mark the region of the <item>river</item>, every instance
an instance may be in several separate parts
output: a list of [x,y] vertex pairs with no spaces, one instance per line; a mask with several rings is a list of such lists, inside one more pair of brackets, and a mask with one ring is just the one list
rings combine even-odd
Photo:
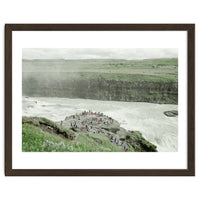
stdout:
[[102,112],[107,115],[115,119],[120,122],[121,126],[129,130],[136,130],[140,131],[145,138],[157,146],[159,152],[176,152],[178,149],[178,117],[168,117],[163,114],[164,111],[175,110],[179,109],[177,105],[165,104],[144,103],[140,102],[129,102],[109,101],[105,101],[82,99],[56,98],[42,97],[22,97],[22,112],[23,116],[32,116],[45,117],[54,121],[59,121],[64,120],[66,116],[81,112],[85,110],[90,110],[98,112]]

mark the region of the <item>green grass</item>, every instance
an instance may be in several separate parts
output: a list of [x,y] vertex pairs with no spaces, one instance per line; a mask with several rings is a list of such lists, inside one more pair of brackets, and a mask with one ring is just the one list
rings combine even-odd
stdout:
[[148,68],[153,66],[159,68],[161,68],[171,66],[178,66],[178,59],[176,58],[162,58],[158,59],[153,59],[135,60],[105,59],[101,59],[71,60],[23,60],[23,67],[25,70],[27,66],[29,71],[30,70],[34,70],[32,71],[39,70],[45,70],[52,69],[52,67],[55,71],[56,69],[63,70],[67,68],[67,67],[71,68],[82,69],[110,69],[131,68]]
[[52,121],[46,118],[42,117],[29,117],[23,116],[22,118],[22,122],[24,123],[28,123],[33,125],[36,126],[40,126],[40,124],[45,124],[46,128],[49,126],[50,127],[52,127],[54,132],[59,132],[65,134],[63,133],[69,134],[67,135],[73,134],[72,131],[69,130]]
[[50,134],[46,132],[42,132],[42,131],[40,128],[30,124],[23,124],[22,127],[22,151],[25,152],[44,152],[61,151],[59,152],[66,151],[70,151],[71,146],[67,145],[70,142],[64,140],[64,138],[61,138],[61,137],[54,134]]
[[98,79],[98,78],[107,80],[111,80],[128,82],[132,82],[136,81],[141,82],[173,82],[177,83],[178,81],[178,75],[176,74],[164,73],[166,74],[134,74],[116,73],[106,73],[90,72],[84,73],[86,72],[80,72],[79,74],[81,79]]
[[[118,152],[123,151],[123,150],[119,148],[114,144],[109,141],[109,139],[101,135],[93,134],[92,133],[79,135],[79,136],[76,141],[72,141],[65,138],[61,136],[55,134],[51,134],[47,132],[43,131],[38,127],[34,126],[34,125],[26,123],[22,125],[22,151],[25,152]],[[103,142],[100,145],[99,141]],[[97,138],[97,141],[94,139]]]
[[[98,134],[88,133],[87,134],[83,134],[79,135],[78,139],[77,140],[78,143],[83,145],[84,149],[84,151],[103,152],[122,152],[123,150],[114,144],[110,142],[110,140],[106,137],[102,135]],[[96,142],[96,140],[99,141],[99,142]],[[100,141],[102,143],[99,143]]]
[[38,88],[41,84],[45,86],[49,81],[54,82],[58,82],[62,83],[62,81],[76,81],[85,80],[89,80],[94,79],[92,80],[98,79],[111,80],[127,82],[132,82],[136,81],[141,82],[162,82],[160,83],[168,82],[172,82],[177,83],[178,81],[178,74],[176,73],[170,73],[150,74],[136,74],[120,73],[110,72],[112,73],[102,72],[61,72],[63,73],[55,72],[48,72],[44,74],[42,74],[38,72],[32,72],[31,74],[29,73],[30,78],[33,77],[38,77],[33,79],[35,80],[33,81],[29,81],[34,83],[33,84],[37,83]]
[[[55,81],[73,80],[86,79],[91,79],[102,78],[108,80],[113,80],[131,82],[129,81],[164,82],[178,82],[178,72],[177,68],[178,64],[178,59],[176,58],[166,59],[156,59],[134,60],[68,60],[49,60],[23,61],[23,80],[27,78],[34,82],[35,80],[40,86],[40,81],[45,87],[45,82],[48,82],[48,80]],[[72,71],[69,70],[76,70]]]

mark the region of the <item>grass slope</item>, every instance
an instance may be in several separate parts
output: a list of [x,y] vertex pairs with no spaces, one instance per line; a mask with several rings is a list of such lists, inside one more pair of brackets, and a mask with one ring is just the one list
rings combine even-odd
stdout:
[[[35,117],[22,117],[22,151],[25,152],[123,152],[122,147],[118,146],[110,141],[106,136],[100,134],[88,133],[81,133],[75,138],[74,132],[58,125],[54,122],[45,118]],[[132,131],[122,140],[126,142],[129,152],[156,152],[156,146],[149,142],[143,138],[141,133],[137,131]]]
[[25,152],[106,152],[118,152],[123,151],[123,150],[119,148],[114,144],[109,141],[109,139],[101,135],[93,134],[92,133],[79,135],[79,136],[76,141],[71,141],[60,135],[52,134],[42,130],[42,129],[34,125],[26,123],[22,125],[22,151]]

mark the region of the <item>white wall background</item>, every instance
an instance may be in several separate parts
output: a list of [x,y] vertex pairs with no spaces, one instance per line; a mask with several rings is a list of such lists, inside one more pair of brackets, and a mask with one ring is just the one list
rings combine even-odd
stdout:
[[[54,1],[50,0],[31,0],[27,1],[23,0],[1,0],[0,5],[0,60],[1,66],[0,71],[1,90],[0,107],[1,113],[0,117],[1,137],[0,149],[1,147],[0,160],[0,198],[8,200],[18,199],[22,200],[55,199],[102,199],[152,199],[156,200],[182,199],[200,199],[200,160],[199,156],[200,146],[200,136],[198,135],[200,128],[199,123],[196,123],[196,177],[5,177],[4,174],[4,82],[4,24],[7,23],[196,23],[196,102],[200,102],[200,92],[198,91],[200,82],[198,65],[200,62],[198,55],[200,51],[199,37],[200,33],[200,18],[198,0],[170,0],[166,1],[154,0],[125,0],[121,1],[115,0],[103,0],[99,1],[91,0],[58,0]],[[200,105],[196,103],[196,122],[200,121]]]

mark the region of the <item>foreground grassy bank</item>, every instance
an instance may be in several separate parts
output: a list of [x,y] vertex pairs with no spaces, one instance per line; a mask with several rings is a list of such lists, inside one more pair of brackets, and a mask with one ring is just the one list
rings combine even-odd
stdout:
[[[103,151],[110,152],[121,152],[122,150],[115,145],[109,141],[109,139],[100,135],[92,134],[84,134],[79,136],[76,141],[72,141],[67,139],[60,135],[53,134],[46,131],[46,132],[42,131],[40,128],[30,124],[24,124],[22,127],[22,151],[25,152],[105,152]],[[102,143],[98,143],[98,139],[103,142]]]
[[[44,118],[32,117],[23,117],[22,122],[22,151],[25,152],[123,152],[124,150],[110,141],[108,137],[100,134],[88,133],[83,133],[77,134],[75,138],[75,133],[71,130],[66,129],[49,120]],[[129,152],[137,152],[156,151],[156,146],[145,140],[140,133],[136,131],[137,132],[132,132],[123,140],[127,143]]]

